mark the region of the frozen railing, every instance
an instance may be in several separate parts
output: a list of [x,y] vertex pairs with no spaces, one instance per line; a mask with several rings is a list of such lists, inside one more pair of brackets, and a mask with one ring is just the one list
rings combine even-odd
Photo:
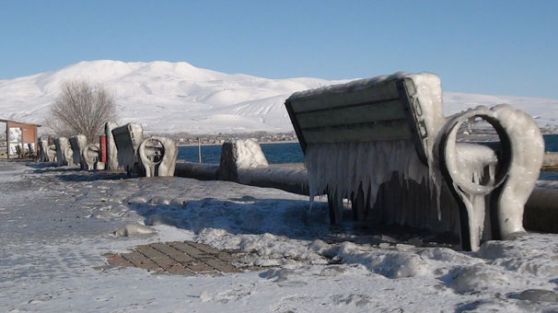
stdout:
[[[387,224],[398,224],[441,231],[452,231],[460,234],[463,249],[477,250],[482,240],[507,238],[524,230],[522,223],[524,205],[534,187],[542,163],[544,146],[540,131],[531,117],[506,105],[499,105],[492,108],[478,107],[453,116],[448,119],[442,115],[442,92],[439,78],[431,73],[402,74],[355,81],[350,83],[295,93],[286,102],[286,107],[305,155],[310,195],[328,194],[331,222],[336,223],[342,218],[343,199],[351,199],[354,218]],[[456,138],[461,125],[473,119],[482,119],[492,125],[500,137],[500,144],[494,147],[477,144],[456,143]]]
[[[143,137],[143,130],[140,124],[130,123],[113,129],[112,134],[115,145],[117,151],[118,165],[124,167],[129,175],[135,175],[151,177],[152,176],[173,176],[174,174],[177,155],[177,147],[175,142],[169,138],[159,137],[152,137],[145,139]],[[113,157],[111,153],[109,160]],[[107,128],[111,127],[107,125]]]
[[308,188],[306,171],[301,164],[275,164],[269,165],[260,145],[255,141],[251,139],[245,139],[243,140],[234,140],[226,142],[222,145],[220,160],[220,164],[208,164],[188,162],[180,162],[176,164],[176,168],[175,175],[178,176],[206,180],[225,180],[253,186],[275,188],[295,193],[308,195]]

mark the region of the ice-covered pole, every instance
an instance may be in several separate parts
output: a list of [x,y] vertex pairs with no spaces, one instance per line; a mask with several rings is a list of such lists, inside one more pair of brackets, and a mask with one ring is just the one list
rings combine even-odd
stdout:
[[107,157],[107,169],[110,171],[115,171],[118,169],[119,165],[118,161],[117,150],[112,132],[113,129],[117,127],[117,123],[110,121],[105,124],[106,145]]

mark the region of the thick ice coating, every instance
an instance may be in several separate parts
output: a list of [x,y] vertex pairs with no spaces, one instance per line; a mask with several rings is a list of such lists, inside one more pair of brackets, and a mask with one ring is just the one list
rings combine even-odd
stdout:
[[72,150],[72,156],[74,165],[75,164],[80,164],[80,168],[82,169],[86,169],[85,163],[82,158],[82,155],[87,144],[87,139],[85,135],[79,134],[80,135],[76,135],[69,138],[70,145]]
[[[442,96],[440,79],[436,75],[429,73],[411,74],[397,73],[392,75],[360,80],[341,85],[337,85],[295,93],[289,99],[301,123],[300,132],[306,145],[305,154],[305,162],[309,176],[309,187],[311,196],[323,194],[326,189],[337,197],[349,197],[361,184],[366,197],[373,205],[380,186],[392,178],[393,173],[397,173],[401,181],[411,180],[421,184],[432,185],[432,193],[440,193],[440,182],[432,171],[432,151],[437,134],[445,120],[442,114]],[[369,109],[382,111],[366,120],[360,119],[355,127],[360,127],[365,122],[374,125],[384,124],[389,127],[369,130],[367,124],[362,129],[363,136],[346,140],[342,138],[328,142],[327,138],[305,140],[315,128],[305,128],[304,122],[313,111],[324,110],[324,106],[338,114],[344,106],[358,107],[373,102]],[[418,140],[411,134],[402,135],[391,125],[396,118],[401,120],[407,132],[410,117],[405,113],[401,116],[386,116],[384,112],[396,110],[400,107],[402,112],[408,110],[404,101],[409,101],[417,113],[416,117],[423,127],[424,136]],[[409,99],[403,99],[397,81],[403,81]],[[423,150],[426,164],[421,163],[416,150]],[[381,140],[365,137],[367,132]]]
[[139,146],[138,154],[144,170],[146,177],[163,176],[174,176],[175,169],[178,150],[175,141],[169,138],[156,136],[145,139]]
[[220,162],[218,173],[219,179],[230,180],[238,180],[238,172],[240,169],[259,168],[267,167],[268,163],[259,144],[255,141],[251,139],[246,139],[242,140],[237,140],[226,142],[222,146]]
[[56,158],[59,166],[68,165],[73,165],[73,152],[70,146],[69,140],[65,137],[59,137],[55,139],[56,153]]
[[[305,152],[305,164],[308,170],[310,197],[326,193],[334,199],[350,198],[363,191],[365,201],[370,208],[374,207],[382,186],[388,186],[387,201],[397,196],[408,200],[390,202],[408,205],[404,207],[389,208],[394,212],[387,212],[390,222],[423,228],[450,230],[461,233],[463,248],[477,250],[482,240],[505,238],[522,231],[523,208],[538,176],[543,156],[543,139],[532,117],[507,105],[499,105],[491,109],[480,107],[462,112],[447,119],[442,115],[442,95],[439,77],[429,73],[413,74],[396,74],[292,94],[287,101],[287,108]],[[458,126],[473,118],[485,119],[496,129],[502,142],[499,151],[485,145],[457,143]],[[417,190],[409,186],[412,180],[430,195],[416,202],[409,201]],[[445,189],[451,191],[450,201],[440,203]],[[455,216],[459,213],[462,229],[455,228]],[[437,214],[432,214],[432,199],[436,199]],[[381,213],[386,215],[383,207]]]
[[338,197],[350,197],[352,192],[358,189],[361,183],[366,198],[370,197],[370,203],[375,203],[375,198],[380,186],[392,178],[393,173],[397,173],[402,181],[407,180],[412,180],[418,183],[426,182],[429,176],[428,168],[419,160],[413,143],[407,140],[400,141],[382,141],[362,143],[342,143],[318,145],[310,145],[306,148],[305,163],[308,171],[309,191],[311,196],[323,194],[325,190]]
[[107,154],[107,166],[108,170],[112,171],[116,171],[119,167],[118,160],[118,155],[116,146],[113,134],[112,135],[112,130],[118,126],[115,122],[110,121],[105,123],[106,146]]

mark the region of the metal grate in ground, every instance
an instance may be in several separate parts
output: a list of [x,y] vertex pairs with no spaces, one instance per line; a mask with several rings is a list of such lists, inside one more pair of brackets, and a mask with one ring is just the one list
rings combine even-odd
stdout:
[[154,243],[137,246],[132,252],[126,253],[114,254],[110,253],[106,255],[109,267],[136,267],[157,273],[163,273],[189,275],[204,274],[214,274],[239,272],[241,270],[233,265],[234,255],[230,252],[218,250],[210,246],[189,241],[179,242]]

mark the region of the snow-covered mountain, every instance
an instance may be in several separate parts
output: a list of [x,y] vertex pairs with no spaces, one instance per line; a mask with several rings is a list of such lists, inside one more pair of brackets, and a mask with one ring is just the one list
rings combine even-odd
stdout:
[[[270,79],[241,74],[228,74],[195,67],[185,62],[174,63],[161,61],[149,62],[127,62],[102,60],[100,61],[85,61],[54,71],[8,80],[0,80],[0,118],[11,119],[42,123],[48,112],[48,107],[54,100],[60,89],[60,84],[66,81],[79,79],[101,84],[115,95],[121,123],[136,121],[141,123],[146,130],[154,132],[226,133],[262,130],[272,132],[291,131],[292,127],[284,106],[284,100],[293,92],[341,82],[312,78]],[[496,96],[445,92],[444,97],[444,111],[448,114],[456,113],[466,108],[482,104],[489,105],[500,103],[509,103],[539,118],[541,126],[558,124],[558,100],[520,97]]]

